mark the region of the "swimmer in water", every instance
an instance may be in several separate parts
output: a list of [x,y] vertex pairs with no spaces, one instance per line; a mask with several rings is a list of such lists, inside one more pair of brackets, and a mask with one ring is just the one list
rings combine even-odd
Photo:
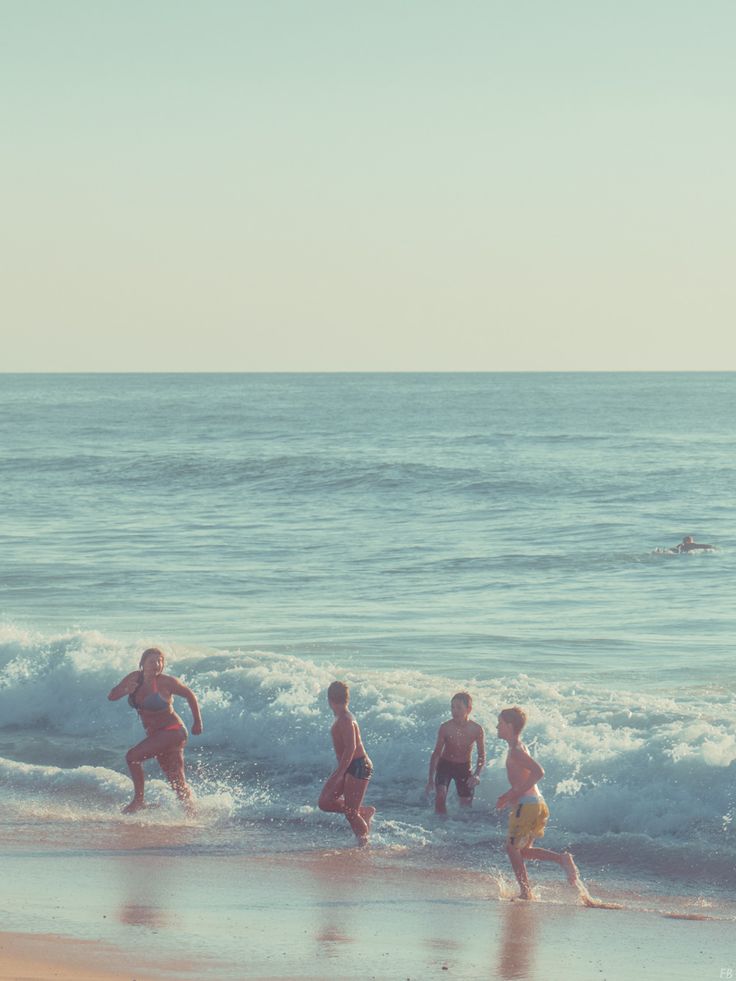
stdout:
[[173,789],[189,814],[193,813],[192,794],[185,778],[184,749],[188,737],[185,725],[172,706],[173,695],[181,696],[187,700],[193,716],[192,734],[200,735],[203,727],[197,698],[191,690],[175,677],[162,674],[165,662],[164,654],[157,648],[150,648],[142,653],[138,670],[129,674],[109,692],[108,699],[114,702],[127,695],[130,706],[137,711],[147,736],[127,752],[126,759],[133,783],[134,798],[122,811],[127,814],[133,813],[144,807],[144,779],[143,761],[155,757]]
[[700,544],[695,542],[692,536],[685,536],[680,544],[675,547],[671,550],[679,553],[683,553],[698,550],[711,550],[716,547],[711,544]]

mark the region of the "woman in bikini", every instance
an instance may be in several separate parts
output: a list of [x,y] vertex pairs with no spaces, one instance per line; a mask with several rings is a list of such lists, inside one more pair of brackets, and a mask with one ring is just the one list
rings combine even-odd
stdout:
[[155,757],[187,812],[192,812],[192,795],[185,778],[184,763],[184,749],[188,736],[183,722],[173,709],[172,700],[175,694],[187,700],[193,716],[192,734],[202,734],[202,722],[197,698],[191,690],[177,679],[162,673],[165,662],[163,653],[158,648],[150,648],[143,652],[138,670],[127,675],[108,695],[108,700],[115,701],[127,695],[129,704],[137,711],[147,734],[146,738],[128,751],[126,759],[134,786],[134,799],[123,809],[123,813],[132,813],[144,807],[144,780],[143,761]]

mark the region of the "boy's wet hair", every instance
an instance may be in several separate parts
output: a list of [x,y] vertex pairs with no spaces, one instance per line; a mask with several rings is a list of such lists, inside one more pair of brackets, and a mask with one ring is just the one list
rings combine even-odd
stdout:
[[470,694],[466,692],[462,691],[455,694],[451,699],[451,703],[455,701],[455,700],[459,700],[465,704],[467,710],[470,711],[472,710],[472,698]]
[[514,730],[517,734],[521,732],[526,724],[527,718],[526,714],[518,705],[510,708],[505,709],[500,712],[500,718],[505,722],[511,725]]
[[346,683],[339,681],[334,681],[329,687],[327,692],[328,700],[337,705],[347,704],[349,700],[349,688]]

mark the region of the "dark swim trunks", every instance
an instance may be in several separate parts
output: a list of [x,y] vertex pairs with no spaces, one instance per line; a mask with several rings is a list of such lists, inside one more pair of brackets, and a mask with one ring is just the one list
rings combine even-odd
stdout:
[[467,782],[471,775],[471,767],[469,763],[457,763],[449,761],[441,757],[437,766],[435,778],[435,787],[443,786],[448,787],[454,778],[458,796],[462,798],[472,798],[474,793],[474,787],[470,787]]
[[368,780],[372,776],[373,770],[371,761],[367,757],[363,756],[353,760],[345,772],[356,778],[362,780]]

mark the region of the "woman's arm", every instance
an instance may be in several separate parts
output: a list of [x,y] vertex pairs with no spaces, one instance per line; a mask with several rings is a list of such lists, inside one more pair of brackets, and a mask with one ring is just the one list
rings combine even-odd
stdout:
[[140,685],[142,671],[133,671],[112,689],[108,695],[108,700],[113,701],[118,700],[124,696],[132,694]]
[[171,677],[169,680],[171,693],[186,698],[191,711],[193,720],[192,729],[192,734],[197,735],[203,731],[203,726],[197,698],[190,688],[189,688],[176,678]]

